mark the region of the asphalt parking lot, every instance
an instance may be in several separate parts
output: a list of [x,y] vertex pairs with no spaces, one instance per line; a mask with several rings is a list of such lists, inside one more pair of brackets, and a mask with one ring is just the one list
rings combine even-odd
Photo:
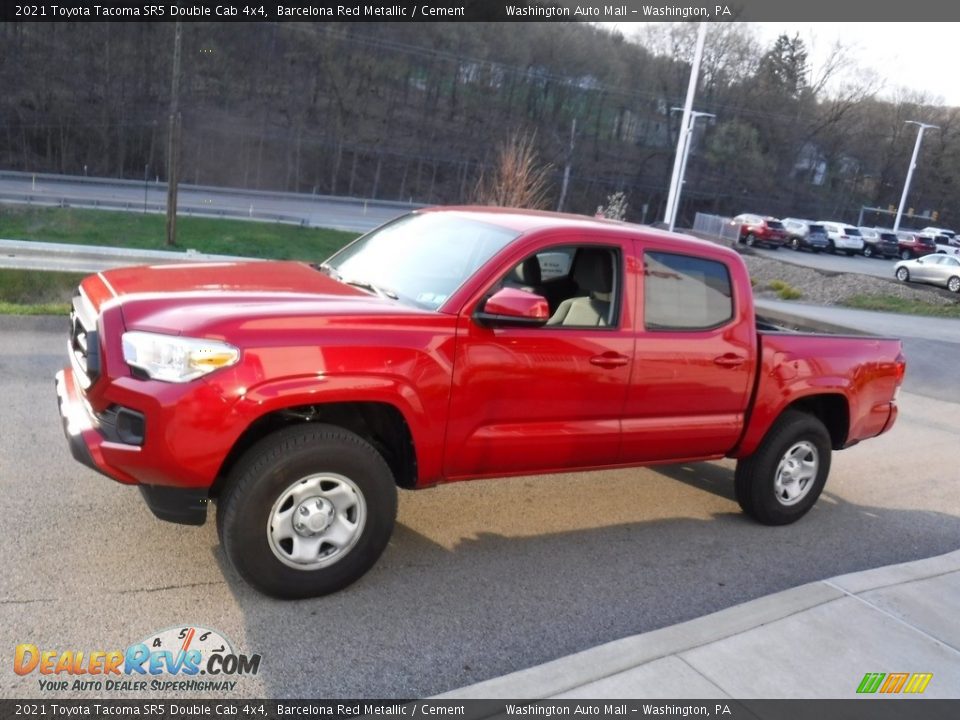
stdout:
[[61,434],[52,377],[64,362],[63,322],[46,319],[0,318],[0,384],[5,406],[0,418],[0,502],[6,531],[0,544],[0,647],[0,696],[40,697],[36,676],[21,678],[10,669],[15,644],[30,642],[45,648],[98,650],[124,647],[166,627],[193,624],[218,629],[243,652],[262,654],[261,673],[240,679],[232,697],[421,697],[517,670],[614,639],[670,625],[779,590],[848,572],[955,551],[960,533],[960,497],[955,493],[960,406],[908,382],[898,423],[890,434],[835,455],[831,478],[820,504],[801,523],[781,528],[760,527],[741,516],[733,498],[731,462],[464,483],[401,496],[398,530],[380,563],[353,587],[331,597],[295,602],[272,601],[251,590],[226,566],[212,522],[195,529],[154,520],[134,489],[122,487],[72,461]]

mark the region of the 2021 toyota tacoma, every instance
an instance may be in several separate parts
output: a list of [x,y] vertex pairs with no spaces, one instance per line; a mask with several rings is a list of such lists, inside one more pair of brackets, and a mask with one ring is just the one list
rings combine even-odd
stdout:
[[376,562],[390,538],[397,508],[397,489],[479,478],[736,457],[735,492],[742,510],[763,524],[793,523],[814,505],[827,479],[832,452],[888,431],[898,415],[895,399],[906,368],[898,339],[797,334],[757,328],[748,272],[736,252],[708,242],[619,222],[515,210],[440,208],[411,213],[370,232],[317,266],[296,262],[228,262],[115,269],[86,277],[74,299],[68,347],[70,364],[57,375],[56,384],[65,433],[75,459],[121,483],[136,484],[156,516],[180,523],[203,524],[210,499],[216,500],[219,534],[226,554],[243,577],[266,593],[284,597],[314,596],[338,590],[358,578]]

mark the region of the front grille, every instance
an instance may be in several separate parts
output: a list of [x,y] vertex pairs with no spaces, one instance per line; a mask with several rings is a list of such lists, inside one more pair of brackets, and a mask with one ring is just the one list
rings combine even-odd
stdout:
[[68,346],[71,357],[72,365],[82,385],[85,389],[95,382],[100,373],[100,347],[98,335],[96,328],[96,318],[90,310],[88,302],[79,294],[73,297],[73,307],[70,317],[70,334]]

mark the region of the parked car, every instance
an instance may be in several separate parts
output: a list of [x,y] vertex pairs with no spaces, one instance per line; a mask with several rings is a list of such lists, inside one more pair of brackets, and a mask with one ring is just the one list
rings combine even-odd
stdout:
[[816,253],[825,250],[830,246],[825,230],[822,225],[816,224],[809,220],[796,218],[786,218],[781,220],[787,236],[787,244],[794,250],[808,249]]
[[864,242],[863,253],[864,257],[878,257],[891,258],[898,257],[899,253],[898,240],[896,234],[891,231],[878,228],[859,227],[859,229]]
[[[744,260],[728,247],[639,226],[550,213],[484,208],[435,208],[407,214],[357,239],[318,266],[295,262],[237,262],[111,269],[85,278],[73,300],[66,365],[55,380],[65,439],[75,459],[120,483],[138,485],[148,506],[161,520],[202,525],[213,498],[224,555],[247,581],[268,594],[291,598],[333,593],[361,577],[386,549],[396,520],[398,487],[413,489],[477,478],[734,458],[734,496],[747,514],[765,525],[791,524],[811,510],[827,480],[832,453],[881,434],[893,427],[906,364],[899,339],[780,332],[756,320],[750,279]],[[568,271],[543,277],[543,258]],[[190,534],[178,552],[187,556]]]
[[960,245],[960,239],[957,238],[956,232],[950,229],[929,226],[918,231],[923,234],[936,235],[946,235],[952,244]]
[[786,243],[787,236],[782,224],[777,218],[748,214],[742,214],[735,217],[731,222],[734,227],[738,242],[750,246],[765,245],[773,249],[777,249]]
[[952,292],[960,294],[960,258],[951,255],[937,254],[932,254],[911,260],[902,260],[895,265],[895,277],[904,282],[921,282],[945,287]]
[[954,244],[946,234],[931,234],[923,233],[924,237],[930,237],[934,242],[936,246],[936,253],[949,255],[960,256],[960,245]]
[[898,239],[899,257],[904,260],[918,258],[937,251],[937,246],[932,237],[923,235],[916,231],[897,231]]
[[829,244],[828,250],[835,253],[841,251],[850,256],[861,253],[864,247],[863,239],[858,228],[842,223],[834,221],[819,221],[827,233]]

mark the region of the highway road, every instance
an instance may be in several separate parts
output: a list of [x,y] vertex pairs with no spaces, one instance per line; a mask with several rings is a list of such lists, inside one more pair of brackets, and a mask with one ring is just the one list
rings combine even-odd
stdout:
[[[179,188],[178,206],[180,215],[203,215],[291,222],[364,233],[416,206],[405,203],[296,194],[198,186],[181,184]],[[101,208],[143,212],[145,206],[150,212],[166,212],[166,183],[147,182],[5,172],[0,172],[0,200],[9,202]]]
[[[65,362],[63,319],[2,317],[0,353],[0,503],[6,528],[0,548],[0,648],[0,697],[41,697],[36,675],[22,678],[10,671],[14,645],[29,642],[48,649],[120,649],[166,627],[198,624],[220,630],[241,652],[262,654],[261,672],[212,697],[417,697],[437,693],[529,666],[622,637],[659,628],[809,581],[957,550],[960,533],[960,495],[956,491],[960,403],[944,399],[937,386],[947,382],[933,365],[910,365],[898,425],[887,435],[836,454],[830,481],[818,506],[798,524],[780,528],[762,527],[742,517],[733,498],[731,461],[591,473],[481,481],[401,494],[398,530],[376,568],[348,590],[325,598],[290,603],[268,599],[251,590],[226,566],[213,523],[197,528],[176,526],[153,519],[134,489],[120,486],[72,461],[59,428],[52,376]],[[926,339],[923,350],[931,359],[955,357],[959,343]],[[45,698],[80,694],[51,692]]]

